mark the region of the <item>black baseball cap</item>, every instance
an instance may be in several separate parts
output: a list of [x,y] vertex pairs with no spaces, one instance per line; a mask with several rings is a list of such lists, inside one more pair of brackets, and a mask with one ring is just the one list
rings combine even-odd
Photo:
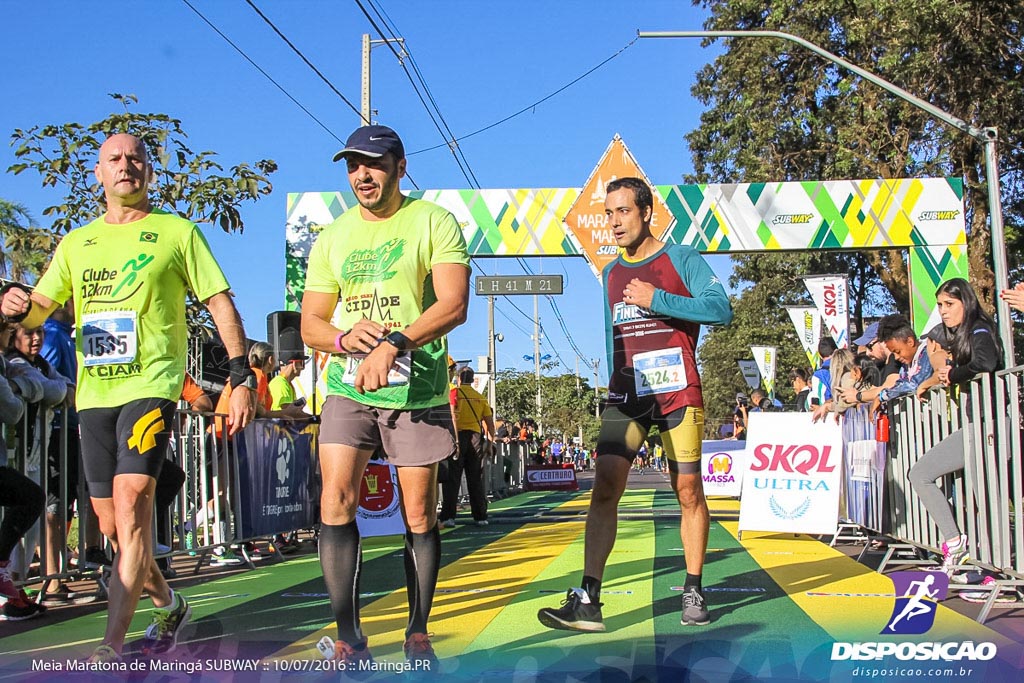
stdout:
[[344,148],[334,155],[333,161],[336,162],[350,154],[357,154],[373,158],[379,158],[390,152],[399,160],[405,157],[404,146],[398,134],[392,129],[386,126],[378,125],[368,125],[356,129],[349,137]]

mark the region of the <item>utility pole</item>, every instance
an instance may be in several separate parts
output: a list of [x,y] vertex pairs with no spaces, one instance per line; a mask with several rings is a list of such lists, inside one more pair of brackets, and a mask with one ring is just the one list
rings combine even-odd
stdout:
[[[581,381],[579,365],[579,357],[577,354],[575,363],[576,369],[576,390],[578,399],[582,397]],[[578,428],[579,446],[582,447],[583,443],[583,439],[582,420],[578,424]]]
[[537,386],[536,403],[536,418],[538,426],[538,433],[542,433],[541,422],[541,402],[540,367],[541,363],[540,348],[539,298],[537,295],[534,295],[534,351],[535,373]]
[[490,375],[490,379],[488,389],[488,401],[493,411],[496,410],[496,343],[494,328],[494,316],[495,304],[494,295],[488,296],[488,370]]
[[362,70],[361,93],[361,109],[360,114],[363,125],[370,125],[372,113],[371,104],[371,51],[374,46],[395,42],[403,46],[402,56],[404,56],[404,39],[400,38],[394,39],[371,40],[369,34],[362,34]]
[[595,357],[592,362],[594,377],[595,408],[595,417],[600,419],[599,393],[598,386],[599,381],[598,370],[600,359]]

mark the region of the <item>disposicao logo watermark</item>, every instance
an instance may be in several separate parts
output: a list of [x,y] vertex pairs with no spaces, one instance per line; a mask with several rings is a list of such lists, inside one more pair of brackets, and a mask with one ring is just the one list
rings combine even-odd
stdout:
[[[928,632],[934,624],[938,603],[946,597],[950,578],[942,572],[909,571],[890,574],[895,588],[896,599],[892,612],[880,634],[885,635],[919,635]],[[997,655],[997,646],[992,642],[955,641],[951,642],[834,642],[830,656],[833,661],[845,660],[864,661],[894,657],[902,661],[989,661]]]
[[949,579],[946,573],[923,571],[920,572],[897,572],[891,575],[896,591],[896,601],[892,613],[886,626],[880,633],[884,634],[924,634],[933,626],[938,603],[947,597]]

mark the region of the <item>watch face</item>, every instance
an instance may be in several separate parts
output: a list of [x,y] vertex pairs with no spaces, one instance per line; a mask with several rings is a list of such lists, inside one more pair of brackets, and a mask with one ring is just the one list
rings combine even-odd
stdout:
[[391,344],[401,351],[407,350],[407,338],[399,332],[393,332],[386,336],[386,340]]
[[258,386],[258,382],[257,378],[254,374],[250,374],[246,376],[241,385],[247,388],[252,390],[256,390]]

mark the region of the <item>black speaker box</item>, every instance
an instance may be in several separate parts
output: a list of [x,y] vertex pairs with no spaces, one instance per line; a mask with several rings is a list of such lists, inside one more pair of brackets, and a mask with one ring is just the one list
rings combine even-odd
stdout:
[[300,327],[301,313],[293,311],[276,311],[269,314],[267,318],[267,328],[268,342],[273,346],[275,357],[278,362],[284,362],[304,355],[304,345],[302,341]]

